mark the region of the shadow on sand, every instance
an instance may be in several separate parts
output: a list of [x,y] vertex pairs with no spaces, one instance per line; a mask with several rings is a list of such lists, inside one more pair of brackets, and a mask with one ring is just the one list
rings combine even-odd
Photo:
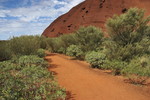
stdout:
[[66,91],[66,95],[67,95],[65,100],[75,100],[73,96],[75,96],[75,94],[73,94],[69,91]]

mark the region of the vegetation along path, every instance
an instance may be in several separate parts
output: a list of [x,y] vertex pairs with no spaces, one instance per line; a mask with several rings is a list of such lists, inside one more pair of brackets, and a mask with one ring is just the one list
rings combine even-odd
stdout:
[[51,54],[45,58],[50,62],[51,66],[49,69],[50,70],[55,73],[56,76],[60,85],[65,88],[66,88],[66,90],[70,92],[69,100],[150,100],[150,93],[148,87],[142,87],[134,85],[127,83],[125,83],[121,77],[116,77],[99,70],[90,68],[89,66],[90,65],[85,62],[76,60],[72,60],[68,57],[63,55],[57,54]]

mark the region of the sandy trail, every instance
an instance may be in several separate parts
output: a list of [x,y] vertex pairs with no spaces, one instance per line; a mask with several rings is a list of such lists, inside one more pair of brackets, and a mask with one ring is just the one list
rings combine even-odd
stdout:
[[150,100],[150,93],[147,87],[143,87],[137,86],[130,84],[124,82],[122,78],[113,76],[103,72],[103,71],[98,70],[90,68],[88,64],[86,62],[75,60],[70,60],[69,57],[63,55],[57,54],[52,54],[46,57],[46,58],[52,65],[49,69],[49,70],[54,72],[55,73],[59,83],[62,87],[67,88],[65,89],[71,93],[71,96],[69,100]]

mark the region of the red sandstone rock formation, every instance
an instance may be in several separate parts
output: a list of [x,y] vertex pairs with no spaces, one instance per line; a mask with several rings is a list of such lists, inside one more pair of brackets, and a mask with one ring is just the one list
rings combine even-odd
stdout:
[[150,0],[85,0],[85,1],[74,7],[67,13],[59,17],[46,28],[42,35],[49,37],[55,37],[59,36],[63,34],[67,34],[71,33],[75,31],[81,26],[87,26],[91,25],[103,28],[104,30],[104,25],[106,20],[111,17],[115,14],[121,14],[125,12],[131,7],[136,7],[146,9],[146,15],[150,15]]

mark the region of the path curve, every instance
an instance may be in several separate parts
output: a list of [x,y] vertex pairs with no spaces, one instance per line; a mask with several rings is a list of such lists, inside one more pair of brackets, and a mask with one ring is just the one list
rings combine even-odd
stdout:
[[54,72],[58,81],[58,82],[62,87],[67,88],[65,89],[71,93],[71,95],[70,100],[150,100],[150,93],[147,87],[143,87],[137,86],[130,84],[124,82],[122,78],[113,76],[103,72],[103,71],[98,70],[90,68],[88,64],[86,62],[75,60],[70,60],[70,58],[66,56],[58,54],[51,54],[45,58],[48,60],[51,65],[51,66],[49,69],[49,70]]

